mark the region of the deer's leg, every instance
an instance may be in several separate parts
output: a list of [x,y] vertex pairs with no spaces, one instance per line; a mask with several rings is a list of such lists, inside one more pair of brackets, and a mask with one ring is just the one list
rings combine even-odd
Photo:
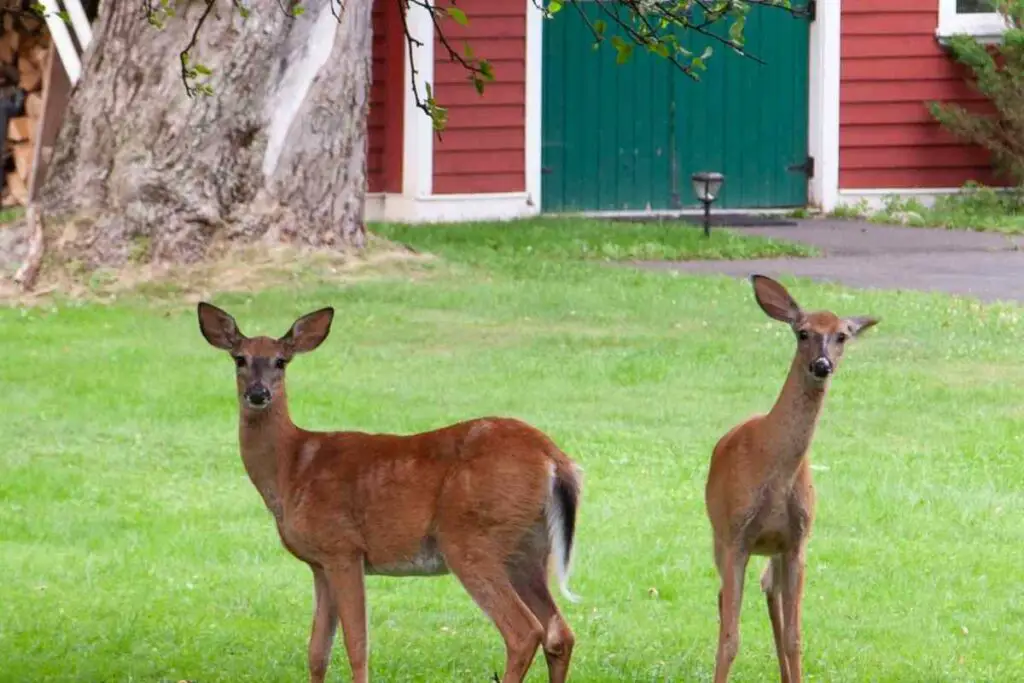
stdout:
[[790,683],[789,669],[784,642],[785,624],[783,616],[781,580],[784,575],[781,558],[774,555],[762,575],[761,581],[762,589],[765,593],[780,670],[781,683]]
[[567,677],[573,648],[575,643],[574,634],[561,614],[550,592],[547,580],[546,561],[537,560],[529,565],[517,567],[511,572],[512,583],[517,593],[544,628],[544,635],[542,645],[548,667],[550,683],[564,683]]
[[330,591],[340,619],[346,648],[351,669],[353,683],[369,683],[368,664],[368,641],[365,603],[364,570],[361,558],[351,558],[325,567],[325,571],[330,587]]
[[460,581],[470,595],[497,627],[506,645],[506,668],[501,683],[522,683],[545,633],[541,623],[516,592],[507,573],[500,544],[490,542],[487,538],[460,539],[458,543],[441,540],[441,550],[451,571]]
[[805,556],[803,544],[795,551],[787,554],[781,563],[783,568],[782,587],[785,650],[789,669],[791,683],[800,683],[802,679],[802,644],[801,625],[805,567]]
[[715,683],[726,683],[734,660],[738,652],[740,643],[739,622],[745,572],[750,555],[738,547],[722,548],[720,556],[720,572],[722,588],[719,595],[720,613],[720,629],[714,679]]
[[338,614],[331,593],[327,578],[322,568],[313,566],[314,590],[314,597],[315,607],[308,652],[308,664],[311,683],[323,683],[328,666],[334,637],[338,621]]

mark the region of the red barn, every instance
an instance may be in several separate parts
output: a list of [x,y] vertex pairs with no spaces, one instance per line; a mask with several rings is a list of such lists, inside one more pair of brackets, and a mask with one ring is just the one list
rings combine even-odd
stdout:
[[[374,67],[369,159],[371,220],[420,221],[512,218],[546,212],[585,211],[620,212],[671,210],[695,206],[689,178],[697,170],[722,170],[727,178],[720,205],[741,210],[816,205],[828,211],[841,203],[879,200],[888,193],[928,198],[956,190],[967,180],[994,183],[985,151],[958,142],[936,124],[925,107],[929,100],[980,102],[942,43],[953,32],[967,32],[997,41],[1002,29],[999,17],[986,9],[986,0],[794,0],[804,10],[795,16],[777,9],[757,8],[747,24],[747,49],[764,63],[743,59],[718,45],[701,82],[694,82],[660,59],[639,52],[629,65],[616,66],[612,50],[591,51],[592,37],[577,13],[566,10],[547,22],[530,0],[459,0],[470,21],[465,27],[446,21],[450,43],[458,49],[470,41],[476,54],[493,62],[497,80],[479,97],[460,66],[450,61],[425,12],[413,7],[408,18],[411,29],[424,45],[414,52],[420,92],[430,82],[440,103],[449,108],[449,124],[441,142],[433,136],[429,119],[413,105],[407,52],[396,2],[379,0],[375,18]],[[716,42],[691,36],[686,38],[697,51]],[[601,14],[597,3],[581,3],[585,13]]]

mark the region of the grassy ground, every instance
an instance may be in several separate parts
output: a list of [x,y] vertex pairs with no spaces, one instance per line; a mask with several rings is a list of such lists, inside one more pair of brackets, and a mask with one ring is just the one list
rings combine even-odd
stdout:
[[[502,414],[524,418],[551,434],[587,471],[572,585],[584,602],[563,607],[579,638],[573,681],[710,681],[717,633],[714,572],[702,490],[711,447],[730,425],[772,404],[792,352],[792,334],[760,313],[745,281],[675,276],[575,262],[496,255],[482,263],[476,250],[426,230],[401,233],[416,248],[439,244],[446,257],[429,272],[217,298],[250,334],[281,334],[296,315],[329,303],[339,310],[331,337],[318,352],[296,361],[289,372],[293,416],[304,427],[410,432],[477,415]],[[4,398],[0,432],[0,681],[302,681],[312,596],[308,570],[287,555],[238,459],[232,361],[202,341],[191,306],[124,300],[117,304],[0,310],[0,383]],[[805,668],[811,681],[1011,681],[1024,669],[1024,596],[1019,549],[1024,546],[1024,467],[1021,463],[1021,308],[982,306],[933,294],[862,292],[798,282],[791,289],[807,307],[881,316],[883,322],[850,350],[833,387],[814,450],[819,513],[810,549],[805,614]],[[487,681],[504,659],[498,635],[453,579],[369,579],[373,677],[377,681]],[[735,682],[773,680],[777,675],[768,622],[756,582],[757,560],[749,574]],[[338,646],[331,681],[348,680],[345,659]],[[528,681],[547,680],[539,657]]]
[[[57,291],[72,299],[112,300],[131,292],[153,298],[194,298],[217,290],[244,291],[282,286],[316,286],[325,282],[360,280],[368,270],[396,272],[419,266],[433,255],[394,248],[396,244],[372,237],[362,258],[354,259],[348,254],[300,251],[286,248],[270,249],[260,246],[219,251],[204,263],[182,266],[131,264],[119,270],[103,269],[87,272],[71,263],[45,269],[34,291],[26,296],[0,271],[0,303],[33,303]],[[795,257],[816,255],[816,249],[798,244],[743,234],[739,231],[715,228],[708,239],[695,225],[679,222],[637,224],[580,218],[543,218],[517,221],[515,231],[500,223],[477,223],[439,227],[417,237],[423,248],[439,253],[455,252],[479,265],[521,260],[528,262],[661,260],[754,258],[782,256]],[[399,225],[374,225],[374,232],[401,242],[413,228]],[[0,229],[5,219],[0,211]]]
[[440,226],[424,231],[418,227],[401,225],[378,225],[375,230],[387,238],[405,243],[413,242],[421,248],[436,253],[454,255],[463,260],[493,262],[551,260],[622,261],[627,260],[742,259],[816,255],[816,249],[803,245],[748,235],[734,229],[713,228],[709,238],[694,224],[681,222],[635,223],[573,218],[539,218],[519,222],[515,231],[499,223],[474,223]]
[[902,199],[896,196],[888,197],[880,209],[872,210],[866,204],[842,206],[832,213],[833,217],[847,217],[866,218],[874,222],[886,224],[902,224],[914,227],[935,227],[958,230],[990,231],[1011,234],[1024,234],[1024,205],[1020,193],[998,192],[993,189],[968,183],[961,194],[939,197],[933,206],[926,206],[916,199]]

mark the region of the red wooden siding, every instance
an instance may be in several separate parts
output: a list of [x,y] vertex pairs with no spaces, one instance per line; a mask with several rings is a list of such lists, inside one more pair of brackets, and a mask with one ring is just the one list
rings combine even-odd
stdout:
[[985,151],[959,142],[934,121],[926,107],[928,100],[954,101],[973,108],[986,106],[981,96],[964,82],[962,69],[939,44],[934,36],[938,21],[938,0],[845,0],[842,9],[840,120],[840,189],[901,188],[957,188],[970,179],[990,184],[995,182]]
[[398,3],[393,0],[376,0],[373,12],[372,80],[368,124],[368,139],[367,162],[368,188],[370,192],[400,192],[402,183],[402,154],[404,98],[404,77],[405,73],[401,18]]
[[468,41],[477,57],[488,59],[494,66],[495,80],[487,85],[482,96],[478,95],[464,68],[456,62],[451,61],[439,38],[435,37],[435,70],[433,87],[439,104],[448,108],[449,118],[442,140],[434,141],[433,194],[508,192],[525,192],[525,116],[526,0],[458,0],[458,7],[466,13],[470,23],[464,27],[449,18],[442,23],[446,37],[453,48],[461,52]]

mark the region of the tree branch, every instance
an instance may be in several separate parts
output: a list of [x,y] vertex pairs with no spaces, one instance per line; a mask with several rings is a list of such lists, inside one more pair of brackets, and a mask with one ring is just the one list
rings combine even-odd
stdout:
[[[705,36],[760,64],[764,64],[763,60],[743,49],[742,44],[733,38],[721,36],[712,29],[722,23],[724,19],[752,6],[774,7],[795,14],[806,14],[806,8],[793,9],[788,0],[741,0],[742,5],[733,0],[678,0],[674,2],[649,3],[645,0],[594,0],[604,14],[625,32],[631,42],[657,52],[690,77],[697,78],[694,66],[682,64],[673,53],[690,54],[679,43],[672,29],[680,29]],[[619,13],[608,8],[609,1],[617,7],[624,7],[629,12],[629,20],[623,19]],[[596,31],[592,23],[587,21],[598,43],[603,42],[606,38],[603,31]],[[692,22],[692,11],[695,6],[702,10],[703,18],[701,22]],[[586,20],[578,0],[569,0],[580,15]],[[667,54],[656,47],[674,44],[674,49]],[[534,0],[534,4],[539,7],[539,0]]]
[[179,55],[181,66],[181,76],[188,96],[192,97],[198,92],[203,92],[202,86],[194,86],[190,84],[190,79],[193,80],[202,72],[196,67],[190,65],[191,57],[190,52],[197,44],[200,32],[205,22],[209,16],[217,0],[204,0],[206,3],[204,10],[195,26],[189,43]]
[[[434,129],[440,139],[442,130],[447,119],[447,110],[437,104],[429,83],[426,84],[427,91],[425,99],[420,95],[416,77],[418,73],[415,61],[415,48],[424,45],[410,31],[408,20],[408,12],[413,6],[429,13],[436,37],[450,60],[458,63],[468,74],[469,79],[481,94],[484,89],[484,84],[494,80],[493,70],[488,60],[475,57],[470,46],[466,45],[465,56],[453,47],[449,38],[441,23],[442,11],[433,0],[397,0],[402,19],[404,35],[408,49],[409,55],[413,94],[416,107],[432,118]],[[462,17],[460,23],[469,23],[463,14],[457,15],[449,9],[448,15]],[[457,0],[450,0],[452,7],[457,8]]]
[[[429,0],[408,0],[409,4],[414,4],[426,10],[430,13],[436,36],[447,52],[450,61],[457,61],[465,70],[475,73],[480,73],[479,67],[475,64],[465,59],[453,49],[440,23],[438,16],[439,12],[436,5],[431,6]],[[452,6],[457,4],[452,0]]]
[[418,86],[417,77],[419,73],[416,65],[415,54],[416,48],[423,47],[423,42],[414,37],[409,27],[408,18],[409,0],[395,0],[398,4],[403,27],[403,32],[407,48],[409,60],[409,75],[413,95],[416,106],[433,119],[434,114],[420,95]]
[[[727,47],[742,56],[763,64],[763,60],[744,50],[742,32],[749,9],[756,6],[778,8],[796,15],[807,15],[808,4],[793,8],[791,0],[591,0],[608,20],[591,21],[582,7],[583,0],[532,0],[534,6],[549,18],[566,4],[571,5],[592,33],[597,45],[608,40],[606,27],[609,22],[621,30],[625,38],[616,35],[610,39],[619,52],[619,62],[628,61],[634,46],[640,46],[666,59],[682,72],[695,79],[711,52],[710,45],[701,56],[695,56],[680,43],[679,31],[695,33]],[[425,83],[426,92],[421,94],[415,57],[416,49],[424,44],[410,32],[408,13],[414,7],[429,13],[436,38],[450,60],[460,64],[480,94],[486,83],[495,80],[490,62],[474,55],[469,44],[462,53],[453,47],[442,23],[444,12],[437,4],[439,0],[394,0],[398,5],[410,66],[411,87],[416,107],[430,116],[439,135],[446,121],[448,111],[435,101],[430,83]],[[213,90],[205,83],[195,83],[197,76],[209,75],[209,69],[193,60],[190,54],[197,44],[199,35],[217,0],[203,0],[205,8],[193,29],[189,43],[179,55],[183,83],[190,98],[198,93],[209,94]],[[145,17],[150,23],[159,26],[174,12],[158,0],[142,0]],[[287,16],[294,17],[303,13],[302,0],[276,0],[278,8]],[[446,12],[460,24],[468,24],[465,14],[457,9],[457,0],[448,0],[452,6]],[[340,21],[345,8],[344,0],[327,0],[336,19]],[[251,11],[245,0],[230,0],[244,19]],[[721,35],[716,29],[730,17],[734,18],[727,35]],[[700,9],[701,21],[693,21],[694,9]]]

